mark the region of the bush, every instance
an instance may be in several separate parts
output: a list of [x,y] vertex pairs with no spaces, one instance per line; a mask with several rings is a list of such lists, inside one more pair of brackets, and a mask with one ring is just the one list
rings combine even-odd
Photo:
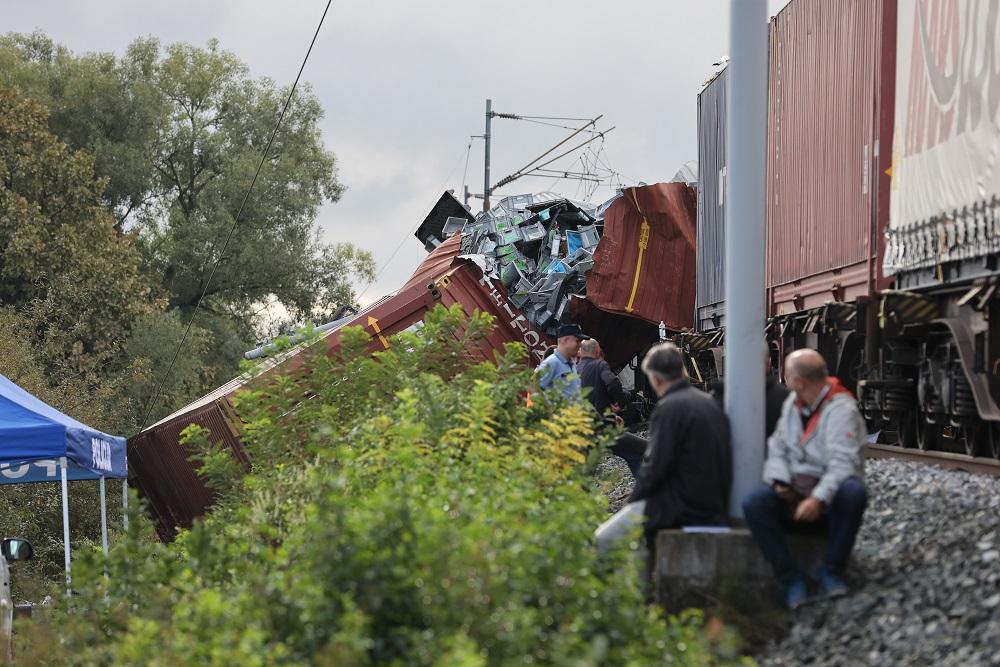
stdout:
[[490,331],[489,317],[440,308],[429,314],[422,331],[394,337],[391,349],[370,358],[365,351],[369,335],[360,330],[345,331],[339,357],[316,356],[304,371],[265,383],[239,400],[254,469],[242,477],[222,464],[203,432],[189,431],[188,442],[210,466],[222,499],[214,512],[168,545],[149,543],[139,519],[105,564],[95,552],[76,564],[73,617],[61,609],[24,631],[19,646],[21,659],[84,664],[508,665],[513,664],[590,665],[713,664],[735,660],[728,635],[708,637],[697,614],[666,619],[644,603],[630,555],[623,550],[599,559],[591,542],[593,528],[606,516],[606,500],[591,490],[583,450],[596,437],[584,408],[539,400],[528,408],[523,395],[537,386],[520,346],[513,346],[495,363],[471,363],[463,353]]

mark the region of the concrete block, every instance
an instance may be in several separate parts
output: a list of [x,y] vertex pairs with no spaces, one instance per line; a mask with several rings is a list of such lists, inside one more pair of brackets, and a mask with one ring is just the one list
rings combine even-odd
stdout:
[[[734,528],[727,532],[686,532],[682,530],[662,530],[657,535],[653,577],[657,601],[669,611],[675,612],[692,607],[704,608],[722,606],[733,608],[745,613],[769,606],[778,607],[781,603],[781,591],[770,566],[762,556],[749,530],[744,528]],[[821,565],[825,546],[825,537],[821,535],[790,535],[788,544],[801,566],[809,573],[816,573]]]

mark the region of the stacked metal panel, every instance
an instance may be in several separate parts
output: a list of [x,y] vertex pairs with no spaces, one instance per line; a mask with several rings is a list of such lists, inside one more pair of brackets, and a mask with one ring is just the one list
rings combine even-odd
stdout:
[[604,222],[597,217],[599,207],[543,193],[506,197],[466,226],[462,234],[462,253],[473,258],[486,275],[498,278],[508,292],[512,304],[522,310],[529,322],[552,335],[559,324],[570,322],[569,300],[572,295],[584,295],[586,291],[585,275],[594,265],[594,254],[601,237]]
[[697,331],[706,331],[723,325],[725,289],[726,135],[727,104],[726,91],[728,70],[724,68],[709,81],[698,97],[698,164],[697,241],[696,310],[695,325]]

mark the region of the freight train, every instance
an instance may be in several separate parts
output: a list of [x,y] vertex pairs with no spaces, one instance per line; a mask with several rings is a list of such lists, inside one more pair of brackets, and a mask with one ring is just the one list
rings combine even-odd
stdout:
[[[767,162],[767,261],[765,293],[767,336],[778,362],[785,352],[805,345],[820,350],[832,370],[855,392],[872,431],[885,443],[1000,459],[1000,327],[989,326],[1000,314],[1000,218],[1000,50],[1000,4],[992,0],[793,0],[769,22]],[[706,383],[724,372],[725,303],[724,296],[726,69],[707,82],[698,97],[699,172],[695,332],[679,335],[695,378]]]
[[[834,373],[856,393],[871,429],[886,443],[1000,459],[1000,328],[989,325],[1000,313],[1000,165],[1000,52],[1000,1],[977,0],[793,0],[770,21],[768,75],[766,332],[777,368],[786,351],[806,346],[820,350]],[[705,386],[724,373],[723,343],[725,334],[726,75],[723,67],[698,94],[699,181],[697,191],[697,225],[654,216],[639,203],[642,197],[663,198],[653,190],[682,184],[650,186],[648,194],[618,199],[618,238],[597,247],[594,257],[607,268],[587,274],[595,293],[571,300],[568,316],[599,337],[616,366],[635,369],[644,349],[663,336],[656,324],[662,320],[687,353],[690,376]],[[458,304],[492,313],[502,325],[471,357],[487,358],[506,342],[522,341],[537,358],[551,341],[522,316],[502,283],[488,278],[472,263],[458,259],[460,239],[443,233],[455,218],[472,217],[448,194],[436,205],[416,235],[432,252],[403,289],[357,314],[350,322],[371,332],[371,351],[385,348],[388,335],[416,326],[434,303]],[[238,378],[141,432],[129,441],[131,481],[146,498],[164,540],[205,512],[213,500],[177,439],[187,424],[201,424],[248,466],[233,397],[248,380]],[[271,373],[292,372],[305,359],[295,351],[268,361]],[[322,344],[335,351],[339,333],[325,332]]]

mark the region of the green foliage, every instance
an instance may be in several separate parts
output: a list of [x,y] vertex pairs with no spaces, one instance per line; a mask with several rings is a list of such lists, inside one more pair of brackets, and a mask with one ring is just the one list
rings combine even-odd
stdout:
[[[117,399],[132,408],[128,429],[138,427],[187,325],[211,267],[216,263],[287,92],[267,78],[253,78],[245,64],[211,40],[204,48],[143,38],[133,41],[123,53],[74,53],[42,33],[0,35],[0,302],[27,312],[34,350],[48,377],[83,376],[89,384],[112,381],[125,392]],[[236,374],[243,354],[269,325],[259,317],[261,303],[279,302],[293,320],[319,319],[355,298],[353,280],[370,280],[374,269],[372,255],[349,244],[323,244],[315,219],[322,203],[338,201],[345,187],[338,181],[336,158],[323,144],[318,125],[324,112],[306,84],[297,91],[187,342],[150,416],[154,421]]]
[[558,437],[571,444],[594,440],[593,425],[566,406],[537,401],[529,408],[523,396],[538,388],[522,346],[513,345],[494,363],[472,363],[461,350],[487,334],[492,323],[482,314],[466,320],[459,309],[436,308],[420,331],[392,337],[389,349],[370,357],[365,350],[370,335],[358,330],[345,331],[339,356],[315,355],[300,373],[259,382],[238,401],[253,468],[224,470],[200,434],[191,432],[192,445],[204,455],[214,483],[226,485],[215,511],[167,546],[144,541],[138,519],[106,563],[92,553],[76,564],[73,615],[62,609],[19,631],[20,656],[30,664],[43,644],[45,661],[64,664],[512,665],[517,664],[582,665],[727,664],[736,660],[721,633],[707,634],[699,615],[665,618],[644,603],[627,549],[599,558],[591,541],[593,528],[606,516],[606,503],[581,472],[579,450],[539,443]]
[[63,362],[79,372],[92,372],[109,359],[131,322],[151,306],[149,285],[139,271],[140,259],[132,235],[119,235],[101,201],[102,182],[94,178],[93,160],[84,153],[74,152],[48,131],[46,109],[10,89],[0,89],[0,299],[5,305],[30,306],[42,354],[52,364]]

